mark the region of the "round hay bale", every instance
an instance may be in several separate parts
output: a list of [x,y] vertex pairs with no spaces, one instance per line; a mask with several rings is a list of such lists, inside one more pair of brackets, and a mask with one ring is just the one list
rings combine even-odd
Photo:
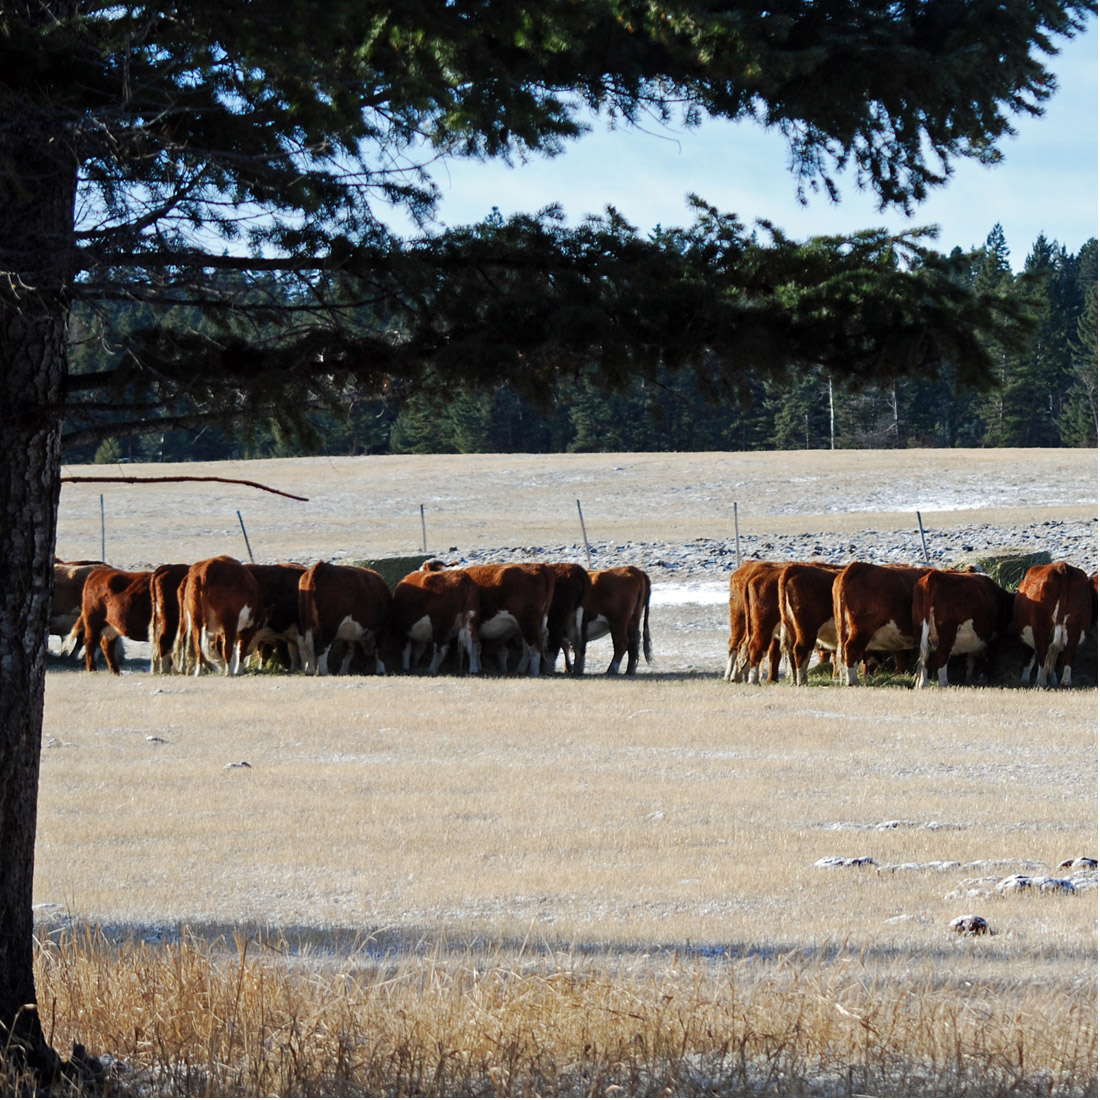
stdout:
[[1017,589],[1027,571],[1034,565],[1051,564],[1052,558],[1048,551],[1033,551],[1020,548],[1007,548],[983,552],[969,556],[957,564],[955,568],[964,569],[970,566],[974,566],[986,574],[1004,589],[1013,592]]

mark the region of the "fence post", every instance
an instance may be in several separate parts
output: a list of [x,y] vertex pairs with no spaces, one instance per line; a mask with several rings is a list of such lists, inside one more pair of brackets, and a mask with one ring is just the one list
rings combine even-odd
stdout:
[[254,560],[243,519],[239,510],[236,512],[248,553],[250,562],[254,562]]
[[420,506],[420,514],[422,530],[422,548],[424,553],[427,554],[428,548],[426,532],[425,509],[423,503]]
[[921,541],[922,545],[925,563],[930,565],[929,555],[921,515],[918,510],[916,513]]
[[583,517],[580,500],[577,498],[576,503],[582,531],[582,536],[584,540],[588,565],[588,569],[592,570],[592,563],[591,552]]
[[738,503],[734,502],[733,507],[735,534],[735,568],[739,569],[741,565],[741,554],[738,515]]
[[104,498],[103,494],[100,494],[101,528],[101,561],[106,562],[105,545],[105,521]]

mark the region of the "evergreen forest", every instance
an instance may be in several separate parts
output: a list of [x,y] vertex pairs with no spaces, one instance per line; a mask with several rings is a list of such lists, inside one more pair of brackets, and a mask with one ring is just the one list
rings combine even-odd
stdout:
[[[476,390],[444,384],[404,394],[397,384],[388,393],[343,394],[328,407],[298,408],[243,424],[171,429],[170,418],[164,431],[68,446],[63,457],[69,463],[204,461],[323,454],[486,453],[998,447],[1093,447],[1097,445],[1097,240],[1092,238],[1076,254],[1042,236],[1034,242],[1021,273],[1012,272],[1004,231],[998,224],[965,266],[975,288],[1006,291],[1025,305],[1036,324],[1026,349],[994,348],[999,367],[996,383],[984,392],[957,382],[950,364],[935,379],[903,378],[891,383],[832,380],[824,369],[790,369],[785,377],[760,377],[746,369],[736,403],[707,390],[705,372],[659,370],[656,379],[635,378],[610,391],[593,364],[590,376],[562,373],[539,401],[520,396],[508,383]],[[118,373],[127,353],[122,341],[112,348],[100,333],[141,332],[143,307],[122,301],[107,319],[103,305],[75,312],[72,373],[112,377],[117,397]],[[176,311],[178,328],[200,333],[206,325],[201,313],[183,304]],[[105,419],[114,415],[111,391],[99,394]]]

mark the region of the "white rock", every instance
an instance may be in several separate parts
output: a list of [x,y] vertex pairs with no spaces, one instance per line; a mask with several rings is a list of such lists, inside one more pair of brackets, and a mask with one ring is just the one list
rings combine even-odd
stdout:
[[979,915],[969,914],[954,918],[949,924],[949,928],[957,934],[973,936],[991,934],[991,930],[987,921]]

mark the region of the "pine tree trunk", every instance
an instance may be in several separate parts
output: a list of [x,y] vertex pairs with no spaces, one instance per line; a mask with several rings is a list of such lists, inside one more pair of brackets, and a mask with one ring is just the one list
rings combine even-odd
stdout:
[[0,442],[0,574],[5,578],[0,629],[0,897],[0,1044],[25,1051],[29,1066],[55,1075],[57,1058],[45,1043],[38,1020],[33,974],[32,890],[46,653],[59,482],[59,429],[57,412],[64,374],[64,316],[52,326],[26,316],[5,287],[0,315]]
[[[32,1073],[42,1082],[70,1069],[48,1045],[39,1020],[33,970],[33,874],[44,697],[46,645],[51,598],[60,469],[60,423],[65,380],[68,306],[74,260],[74,206],[77,170],[64,112],[50,102],[48,83],[34,90],[33,98],[1,85],[0,107],[7,121],[0,133],[0,551],[0,891],[0,1071]],[[17,4],[11,17],[32,28],[71,13],[72,4]]]

